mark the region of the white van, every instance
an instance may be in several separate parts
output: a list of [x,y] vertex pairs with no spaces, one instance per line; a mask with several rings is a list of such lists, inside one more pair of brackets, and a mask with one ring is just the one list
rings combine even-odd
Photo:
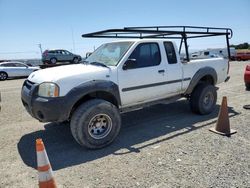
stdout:
[[[226,58],[228,57],[228,53],[227,48],[208,48],[207,50],[203,50],[201,51],[195,52],[191,54],[191,58],[196,59],[201,59],[217,57],[221,57]],[[236,51],[234,47],[230,47],[230,52],[231,58],[232,58],[236,56]]]

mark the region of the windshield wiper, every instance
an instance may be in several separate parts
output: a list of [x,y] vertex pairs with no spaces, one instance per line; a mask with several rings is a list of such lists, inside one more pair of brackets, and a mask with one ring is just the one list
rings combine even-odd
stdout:
[[89,64],[94,65],[110,68],[105,64],[100,62],[99,62],[92,62]]

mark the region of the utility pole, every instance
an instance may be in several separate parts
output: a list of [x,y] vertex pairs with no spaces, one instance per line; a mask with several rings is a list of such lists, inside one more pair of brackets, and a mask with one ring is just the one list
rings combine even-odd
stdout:
[[41,54],[41,58],[42,56],[42,47],[40,42],[38,45],[38,46],[40,50]]
[[72,41],[74,53],[75,53],[75,46],[74,35],[72,25],[71,28]]

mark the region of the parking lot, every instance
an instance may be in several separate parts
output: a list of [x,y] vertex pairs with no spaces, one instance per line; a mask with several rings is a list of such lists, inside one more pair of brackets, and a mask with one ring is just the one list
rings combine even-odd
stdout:
[[[41,123],[29,116],[21,103],[20,96],[21,87],[24,79],[16,79],[0,82],[1,101],[0,124],[0,187],[37,187],[38,182],[36,164],[35,140],[39,137],[43,139],[55,176],[56,181],[59,187],[165,187],[250,187],[250,110],[243,109],[243,105],[250,104],[250,91],[246,91],[243,79],[243,75],[246,64],[250,63],[245,61],[237,62],[231,62],[230,69],[231,79],[227,82],[219,85],[217,105],[215,111],[209,115],[201,116],[191,113],[187,100],[181,100],[175,103],[157,105],[122,115],[122,129],[120,134],[113,144],[100,150],[88,150],[81,147],[77,144],[71,135],[68,124]],[[222,96],[227,96],[231,128],[236,129],[237,133],[228,138],[210,132],[209,128],[214,127],[216,122]]]

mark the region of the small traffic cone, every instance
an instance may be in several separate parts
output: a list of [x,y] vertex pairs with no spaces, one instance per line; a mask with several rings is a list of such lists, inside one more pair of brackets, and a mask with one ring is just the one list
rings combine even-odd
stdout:
[[53,176],[53,172],[46,152],[45,147],[43,143],[42,139],[37,139],[36,142],[37,161],[37,166],[39,181],[39,188],[55,188],[57,187]]
[[230,129],[230,125],[228,111],[227,101],[227,97],[224,96],[222,100],[221,106],[220,109],[218,119],[215,128],[211,128],[210,131],[211,131],[218,134],[225,136],[229,136],[237,132],[236,130]]

